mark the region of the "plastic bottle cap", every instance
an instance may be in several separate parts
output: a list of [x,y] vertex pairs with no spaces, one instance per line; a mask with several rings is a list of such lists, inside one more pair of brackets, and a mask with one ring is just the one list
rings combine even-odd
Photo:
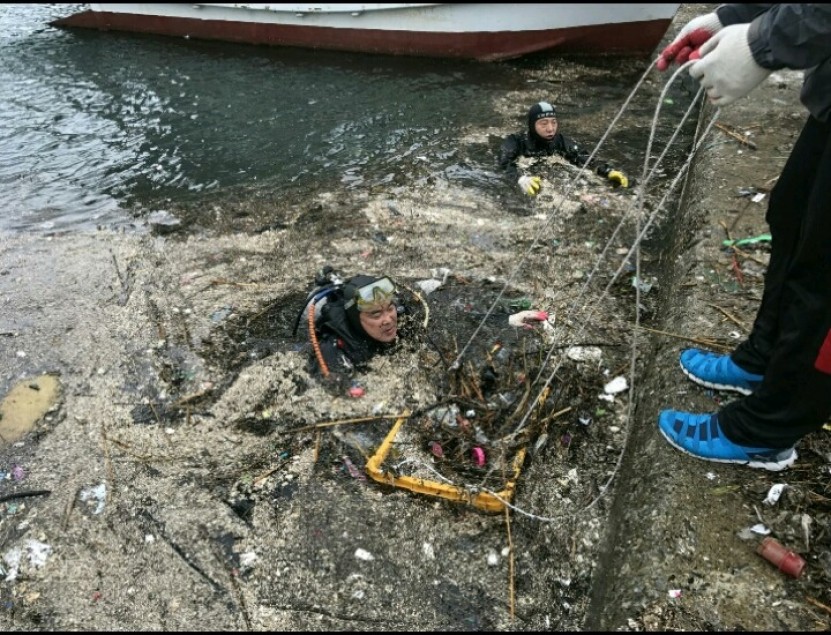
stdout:
[[481,467],[485,465],[485,455],[484,450],[480,447],[475,447],[471,449],[471,455],[477,467]]

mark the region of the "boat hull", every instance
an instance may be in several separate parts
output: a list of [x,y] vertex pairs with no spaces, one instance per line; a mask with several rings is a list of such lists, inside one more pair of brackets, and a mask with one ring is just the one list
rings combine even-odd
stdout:
[[[399,15],[397,22],[388,28],[377,28],[299,24],[300,12],[284,16],[274,12],[237,11],[245,20],[236,19],[233,11],[224,11],[219,18],[212,18],[209,12],[201,12],[199,16],[126,12],[131,5],[122,5],[118,11],[88,10],[54,22],[56,26],[79,27],[274,46],[285,46],[355,52],[447,58],[460,58],[490,61],[509,59],[540,51],[555,50],[560,53],[619,55],[649,55],[664,35],[674,12],[666,11],[666,17],[613,23],[583,24],[562,27],[508,30],[416,30],[400,27],[408,22]],[[555,4],[548,7],[580,6]],[[500,5],[478,5],[486,9]],[[155,5],[191,7],[198,5]],[[472,6],[468,5],[431,5],[436,6]],[[531,5],[510,5],[517,8]],[[286,17],[296,18],[291,23]],[[150,7],[154,5],[132,5]]]

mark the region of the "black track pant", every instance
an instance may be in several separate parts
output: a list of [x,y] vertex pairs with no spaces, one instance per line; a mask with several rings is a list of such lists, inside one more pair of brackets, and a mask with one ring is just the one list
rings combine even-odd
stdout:
[[805,435],[820,428],[831,414],[831,126],[809,117],[771,194],[766,218],[772,238],[770,262],[766,273],[763,297],[751,334],[732,354],[733,361],[749,372],[764,374],[764,380],[753,394],[729,404],[720,411],[719,420],[726,436],[736,443],[759,447],[782,448],[790,446]]

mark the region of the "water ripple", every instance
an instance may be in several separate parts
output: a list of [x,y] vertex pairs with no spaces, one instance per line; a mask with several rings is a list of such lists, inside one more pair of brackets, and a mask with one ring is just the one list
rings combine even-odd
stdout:
[[102,224],[120,225],[179,201],[200,204],[224,188],[255,188],[272,192],[276,198],[315,187],[369,188],[427,175],[486,184],[493,157],[488,152],[457,170],[456,146],[462,130],[502,120],[493,110],[494,97],[516,89],[520,81],[510,66],[331,53],[278,49],[50,27],[49,22],[82,9],[85,5],[0,5],[0,172],[0,229],[37,230],[47,226],[80,231]]

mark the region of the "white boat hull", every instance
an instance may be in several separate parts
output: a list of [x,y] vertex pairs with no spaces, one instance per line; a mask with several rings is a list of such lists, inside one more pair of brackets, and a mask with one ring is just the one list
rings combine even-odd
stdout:
[[486,61],[512,58],[543,50],[596,54],[650,54],[663,36],[680,4],[322,4],[91,4],[90,9],[55,22],[59,26],[82,27],[260,44],[374,53],[476,59]]

